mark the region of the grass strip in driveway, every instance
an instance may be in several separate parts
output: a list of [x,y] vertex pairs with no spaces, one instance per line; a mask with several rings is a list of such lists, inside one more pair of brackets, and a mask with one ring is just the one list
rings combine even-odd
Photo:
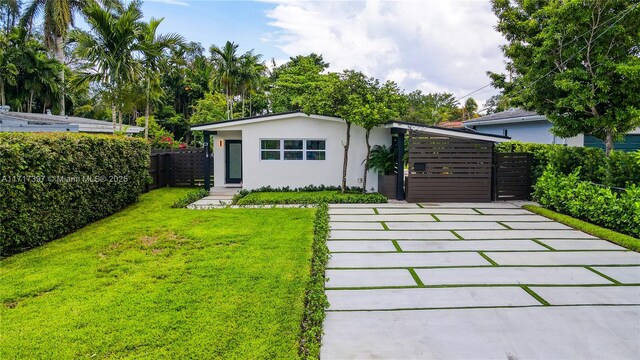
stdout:
[[0,261],[0,352],[14,358],[297,358],[298,353],[305,294],[311,271],[314,209],[227,209],[205,210],[171,209],[172,203],[191,190],[165,188],[142,195],[139,202],[120,212],[43,246]]
[[546,306],[550,306],[550,304],[544,299],[528,287],[529,286],[521,285],[523,286],[519,286],[530,295],[533,297],[543,305]]
[[556,212],[539,206],[531,205],[524,205],[523,208],[527,210],[556,221],[591,235],[604,239],[633,251],[640,252],[640,239],[620,233],[610,229],[605,228],[562,214]]

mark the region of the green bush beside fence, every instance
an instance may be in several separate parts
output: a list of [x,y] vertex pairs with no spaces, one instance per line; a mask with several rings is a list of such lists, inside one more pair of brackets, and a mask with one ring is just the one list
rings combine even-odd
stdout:
[[551,166],[545,170],[534,186],[534,199],[547,208],[635,237],[640,237],[640,189],[638,185],[629,184],[625,191],[617,191],[610,188],[596,185],[588,181],[581,180],[580,168],[566,175]]
[[516,141],[511,141],[496,145],[496,152],[529,152],[533,154],[532,175],[534,185],[541,176],[549,164],[561,173],[566,175],[570,174],[577,168],[581,167],[580,179],[610,186],[623,188],[630,184],[640,184],[640,169],[633,153],[613,151],[608,159],[601,148],[575,147],[560,145],[525,143]]
[[109,215],[136,201],[138,195],[142,193],[149,178],[148,170],[150,148],[144,140],[113,136],[59,133],[0,133],[0,255],[7,255],[40,245],[69,233],[91,222]]

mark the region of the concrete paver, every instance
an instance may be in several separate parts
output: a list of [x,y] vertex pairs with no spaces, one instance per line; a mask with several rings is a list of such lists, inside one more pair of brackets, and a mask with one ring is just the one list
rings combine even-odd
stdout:
[[416,283],[409,271],[405,269],[386,269],[380,270],[372,269],[370,270],[327,270],[326,277],[329,279],[326,285],[327,288],[367,287],[381,287],[404,286],[415,286]]
[[640,333],[640,306],[602,306],[594,307],[583,306],[579,307],[543,307],[519,308],[384,311],[364,312],[328,312],[325,322],[321,359],[377,358],[382,359],[609,359],[613,360],[638,359],[640,352],[640,343],[636,335]]
[[462,241],[450,240],[443,241],[435,240],[417,241],[419,240],[412,240],[410,241],[398,241],[399,246],[404,251],[493,251],[499,250],[502,251],[524,251],[539,250],[543,251],[548,249],[530,240],[466,240]]
[[589,239],[587,238],[597,239],[597,238],[588,234],[575,230],[498,230],[494,231],[470,230],[462,230],[456,232],[465,239],[542,239],[546,238],[569,239]]
[[390,230],[453,230],[476,229],[486,229],[505,230],[505,227],[496,222],[384,222]]
[[330,230],[330,239],[334,240],[337,239],[381,239],[379,240],[388,239],[392,240],[395,239],[439,239],[443,240],[450,239],[458,239],[455,235],[449,231],[380,231],[358,230]]
[[331,216],[331,221],[338,222],[365,222],[374,221],[378,222],[383,221],[431,221],[435,222],[436,221],[433,217],[428,214],[409,214],[405,215],[393,214],[387,215],[335,215]]
[[640,305],[640,286],[605,286],[603,287],[531,287],[531,289],[552,305],[588,305],[592,304],[603,305]]
[[380,222],[330,222],[330,229],[334,229],[339,230],[337,229],[348,230],[384,230],[384,228]]
[[515,209],[520,209],[520,207],[509,203],[501,202],[496,202],[492,203],[419,203],[424,208],[472,208],[492,208]]
[[488,252],[484,253],[500,265],[525,265],[529,266],[544,265],[580,265],[584,266],[591,265],[640,265],[640,254],[634,252],[602,251],[575,251],[557,252],[549,251],[547,252]]
[[530,306],[541,304],[519,287],[495,287],[491,288],[479,287],[461,287],[459,288],[430,288],[355,290],[330,290],[326,292],[330,305],[329,310],[378,310],[401,309],[431,308],[482,307],[495,306]]
[[543,239],[539,241],[551,247],[556,250],[619,250],[623,251],[627,249],[620,246],[604,240],[596,239],[569,240],[559,239]]
[[482,215],[478,214],[474,215],[464,215],[444,214],[437,217],[442,221],[468,221],[479,222],[490,221],[494,222],[499,221],[504,222],[508,222],[512,221],[517,222],[538,222],[551,221],[550,219],[537,215]]
[[396,249],[391,241],[364,241],[360,240],[356,241],[342,240],[337,241],[328,241],[327,244],[328,247],[331,252],[367,252],[396,251]]
[[612,282],[601,276],[585,268],[573,267],[544,267],[540,268],[532,267],[489,267],[485,268],[448,268],[426,269],[416,269],[415,271],[421,280],[426,285],[451,285],[474,284],[497,284],[501,285],[514,284],[547,284],[570,285],[599,284],[605,284],[610,285]]
[[624,284],[640,284],[640,266],[632,266],[628,267],[594,267],[594,269]]
[[330,215],[346,214],[364,214],[375,215],[373,208],[341,208],[333,209],[333,208],[328,210]]
[[485,266],[491,264],[477,253],[469,252],[462,253],[338,253],[332,254],[328,264],[328,268],[379,268],[402,267],[406,268],[410,267],[425,266]]
[[451,214],[470,215],[474,215],[479,214],[472,209],[460,208],[422,208],[408,209],[386,208],[380,208],[382,209],[377,209],[379,214]]
[[541,230],[543,229],[548,230],[569,230],[573,228],[557,222],[546,221],[544,222],[504,222],[502,223],[516,230],[532,230],[530,229]]

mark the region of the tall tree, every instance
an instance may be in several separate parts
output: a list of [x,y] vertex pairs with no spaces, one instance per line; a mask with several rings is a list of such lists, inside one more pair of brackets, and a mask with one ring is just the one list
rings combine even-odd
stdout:
[[238,90],[241,97],[242,107],[242,117],[245,117],[245,100],[252,95],[251,93],[255,92],[261,84],[263,78],[266,71],[266,66],[262,60],[262,54],[256,54],[251,50],[241,56],[239,60],[238,69]]
[[21,5],[21,0],[0,0],[0,23],[3,23],[5,32],[8,33],[15,27],[16,21],[19,17]]
[[[27,7],[23,16],[23,24],[29,24],[29,28],[38,15],[42,13],[44,18],[44,38],[45,44],[54,54],[55,59],[64,64],[65,59],[64,48],[64,43],[69,29],[74,23],[74,14],[84,9],[89,0],[34,0]],[[65,102],[64,89],[62,89],[60,99],[60,114],[65,116]],[[60,72],[61,84],[64,84],[64,68]]]
[[70,34],[70,41],[76,45],[73,53],[86,61],[85,68],[78,78],[78,82],[100,82],[108,91],[112,109],[113,132],[116,131],[116,116],[119,115],[120,123],[120,130],[122,130],[122,116],[125,87],[128,82],[132,82],[140,76],[140,64],[136,60],[134,56],[139,47],[137,41],[142,31],[142,14],[140,10],[141,2],[137,0],[130,3],[125,7],[104,8],[95,3],[85,7],[87,21],[91,27],[90,31],[78,29],[73,29]]
[[476,114],[477,109],[478,111],[478,105],[476,101],[471,97],[469,97],[465,102],[463,109],[463,120],[472,119]]
[[401,114],[402,120],[423,123],[430,125],[434,125],[440,122],[452,120],[454,118],[458,104],[452,93],[433,93],[425,94],[420,90],[416,90],[404,95],[407,105]]
[[227,119],[233,119],[233,88],[236,82],[237,78],[239,57],[237,53],[238,45],[228,40],[222,48],[215,45],[211,46],[210,50],[215,69],[215,73],[214,80],[224,91],[227,103]]
[[613,140],[640,125],[640,33],[640,3],[629,0],[569,0],[565,1],[551,0],[524,1],[492,0],[492,7],[499,20],[497,28],[509,42],[502,49],[509,61],[508,65],[513,71],[511,82],[505,74],[491,74],[494,86],[502,88],[512,104],[546,115],[553,125],[552,131],[558,136],[569,137],[584,133],[605,140],[607,155],[613,149]]
[[18,74],[18,68],[15,63],[17,55],[16,52],[16,47],[12,46],[10,37],[1,32],[0,33],[0,105],[5,106],[6,104],[6,97],[5,92],[6,86],[11,86],[16,84],[16,78]]
[[173,33],[167,34],[157,34],[157,29],[163,20],[163,18],[159,19],[152,18],[148,23],[143,24],[138,41],[138,48],[142,55],[142,65],[144,74],[146,103],[145,110],[145,125],[144,138],[148,139],[150,108],[152,79],[154,84],[159,84],[159,77],[158,72],[161,64],[160,60],[164,56],[167,49],[173,46],[179,45],[184,43],[182,36]]
[[271,83],[269,90],[269,98],[273,112],[283,112],[304,109],[306,98],[310,97],[310,91],[316,91],[320,84],[325,81],[327,77],[323,75],[324,70],[330,65],[323,61],[321,55],[311,54],[307,56],[299,56],[293,57],[286,63],[277,67],[272,71],[270,79]]

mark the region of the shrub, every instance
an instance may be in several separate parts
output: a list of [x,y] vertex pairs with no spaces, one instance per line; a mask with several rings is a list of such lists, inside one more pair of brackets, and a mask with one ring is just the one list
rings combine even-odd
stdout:
[[534,187],[534,199],[547,208],[632,236],[640,237],[640,187],[632,184],[624,191],[618,192],[607,187],[595,185],[588,181],[580,180],[580,168],[566,176],[550,166],[538,180]]
[[331,203],[387,203],[387,198],[378,193],[372,193],[364,194],[357,192],[349,192],[343,194],[337,191],[332,190],[328,191],[272,192],[252,192],[245,195],[244,197],[235,199],[237,205],[261,205],[284,204],[308,204]]
[[0,254],[7,255],[37,246],[71,232],[91,222],[114,213],[135,201],[148,181],[149,147],[145,140],[114,136],[59,133],[0,133],[0,234]]
[[567,175],[573,172],[577,168],[581,166],[580,179],[616,187],[625,187],[629,184],[640,184],[640,167],[635,163],[633,154],[619,151],[612,151],[608,159],[602,149],[585,147],[572,147],[561,145],[526,143],[514,141],[496,144],[496,152],[529,152],[533,154],[532,170],[534,183],[544,172],[549,164],[561,173]]
[[197,189],[199,190],[192,191],[175,201],[171,208],[186,208],[190,204],[205,197],[209,195],[209,191],[202,189]]
[[385,175],[389,175],[394,174],[395,170],[396,162],[395,156],[396,157],[394,149],[385,145],[375,145],[372,149],[369,158],[369,164],[368,162],[369,169],[372,169],[381,174]]
[[323,203],[318,206],[314,227],[313,251],[311,263],[311,274],[305,295],[305,306],[301,328],[300,348],[299,349],[300,357],[304,359],[318,359],[320,354],[320,347],[323,330],[322,325],[325,318],[325,310],[329,305],[327,297],[325,293],[325,271],[329,258],[329,251],[326,243],[329,235],[329,222],[328,207],[326,203]]

